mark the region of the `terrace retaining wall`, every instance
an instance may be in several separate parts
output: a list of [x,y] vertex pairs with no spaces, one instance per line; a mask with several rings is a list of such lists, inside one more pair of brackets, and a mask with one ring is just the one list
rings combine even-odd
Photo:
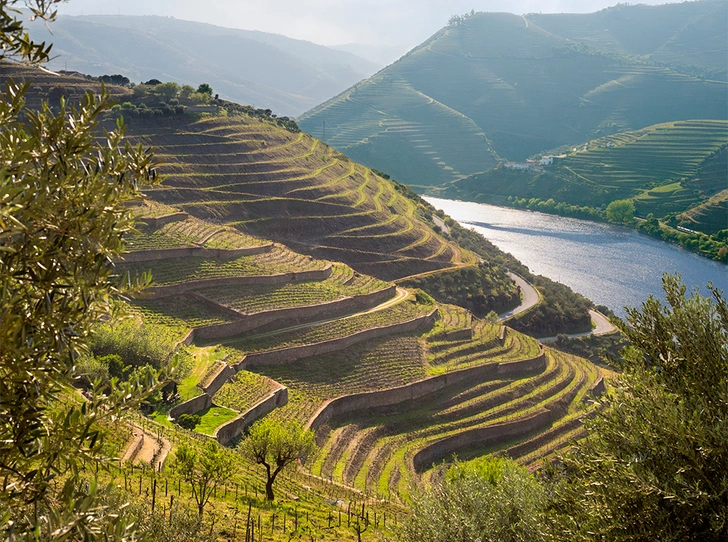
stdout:
[[328,264],[323,269],[307,271],[285,273],[270,275],[259,275],[224,277],[198,280],[163,286],[152,286],[144,291],[155,297],[163,297],[183,294],[196,289],[211,287],[223,287],[284,284],[290,282],[317,281],[323,281],[331,275],[332,265]]
[[417,452],[412,459],[415,471],[421,472],[437,462],[458,452],[472,447],[496,444],[505,440],[521,436],[543,427],[551,423],[553,417],[551,412],[545,408],[538,412],[519,420],[467,430],[444,438],[434,442]]
[[185,212],[178,212],[156,217],[141,217],[137,220],[149,229],[153,229],[155,230],[169,223],[185,221],[189,218],[189,214]]
[[270,394],[264,399],[241,415],[227,422],[216,429],[213,436],[220,444],[225,444],[242,433],[244,429],[276,408],[287,404],[288,400],[288,388],[281,386]]
[[533,358],[505,363],[489,363],[431,377],[409,384],[384,390],[347,395],[332,399],[326,402],[308,422],[307,427],[314,430],[333,419],[364,410],[375,408],[391,406],[420,398],[449,386],[470,380],[479,382],[494,378],[498,376],[518,374],[539,370],[543,371],[546,367],[546,357],[543,348],[539,355]]
[[408,332],[431,326],[438,317],[438,308],[428,314],[405,322],[373,328],[344,337],[318,343],[248,354],[235,366],[237,370],[253,366],[265,366],[287,364],[303,358],[324,354],[341,350],[360,342],[371,339],[375,339],[393,334]]
[[211,397],[231,378],[236,374],[236,370],[229,365],[225,364],[214,376],[202,390]]
[[468,340],[472,340],[473,336],[473,331],[472,327],[462,329],[448,332],[444,333],[445,340],[451,341]]
[[203,393],[203,394],[174,407],[169,412],[169,417],[174,420],[177,420],[182,414],[194,414],[212,406],[212,400],[210,395]]
[[234,249],[204,248],[206,247],[184,247],[164,249],[158,249],[142,250],[124,253],[119,261],[126,263],[135,263],[156,261],[168,259],[175,259],[193,257],[221,259],[230,259],[243,256],[263,254],[271,251],[274,246],[273,244],[259,246],[245,247]]
[[385,289],[370,293],[352,296],[341,299],[319,304],[277,309],[250,314],[240,313],[218,304],[214,301],[197,294],[195,296],[202,299],[208,304],[213,305],[228,313],[235,313],[236,321],[195,328],[194,333],[194,339],[218,339],[236,336],[250,330],[262,327],[279,320],[289,322],[293,325],[306,322],[318,316],[324,315],[332,317],[353,313],[375,307],[393,297],[396,293],[396,286],[392,286]]

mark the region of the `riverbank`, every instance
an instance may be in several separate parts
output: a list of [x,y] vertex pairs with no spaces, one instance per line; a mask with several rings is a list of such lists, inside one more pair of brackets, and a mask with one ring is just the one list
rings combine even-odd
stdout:
[[[719,234],[709,235],[660,220],[653,217],[648,218],[636,217],[628,224],[615,224],[629,227],[643,234],[681,247],[707,259],[728,264],[728,236],[723,236]],[[534,211],[561,217],[592,221],[597,223],[614,224],[608,221],[605,211],[591,207],[573,205],[562,202],[557,203],[552,199],[544,200],[537,198],[528,199],[515,197],[476,195],[463,195],[446,191],[441,194],[424,196],[428,198],[447,199],[453,197],[467,197],[467,200],[454,199],[450,201],[463,201],[508,208]],[[670,220],[675,221],[674,217]]]
[[476,203],[425,197],[428,202],[462,224],[482,234],[503,251],[508,252],[528,266],[533,273],[543,275],[568,286],[600,305],[606,305],[619,316],[625,316],[624,306],[637,307],[651,295],[662,298],[661,278],[664,272],[680,273],[690,289],[696,286],[703,288],[711,281],[719,288],[728,287],[728,269],[724,264],[708,260],[678,247],[641,234],[630,228],[536,212]]

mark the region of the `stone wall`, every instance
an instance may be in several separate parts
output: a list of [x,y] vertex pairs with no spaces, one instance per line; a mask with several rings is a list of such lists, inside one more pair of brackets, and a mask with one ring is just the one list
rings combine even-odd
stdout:
[[217,428],[213,436],[221,444],[225,444],[242,433],[244,429],[276,408],[287,404],[288,400],[288,389],[282,386],[270,394],[263,400],[244,413]]
[[308,422],[307,427],[314,430],[333,419],[357,412],[369,409],[390,406],[417,399],[440,390],[448,386],[467,381],[481,382],[501,376],[527,373],[533,371],[543,371],[546,367],[546,357],[543,351],[538,356],[528,359],[505,363],[489,363],[431,377],[409,384],[384,390],[347,395],[327,401]]
[[169,259],[175,259],[193,257],[221,259],[228,259],[251,255],[263,254],[271,251],[273,244],[260,246],[244,247],[233,249],[223,249],[199,247],[182,247],[176,248],[143,250],[124,253],[120,261],[131,263],[148,262]]
[[[598,397],[605,393],[606,388],[603,376],[601,374],[596,380],[590,389],[590,395],[593,397]],[[584,399],[588,400],[589,396],[588,394]]]
[[146,289],[145,292],[158,297],[178,295],[197,289],[211,287],[217,287],[284,284],[290,282],[317,281],[323,281],[331,275],[332,265],[328,264],[323,269],[307,271],[285,273],[270,275],[259,275],[224,277],[191,281],[177,284],[161,286],[154,286]]
[[[375,307],[393,297],[396,293],[396,285],[391,287],[368,294],[353,296],[329,302],[313,305],[276,309],[250,314],[235,313],[236,321],[222,324],[216,324],[195,329],[194,339],[217,339],[237,336],[247,331],[265,326],[273,322],[280,321],[295,325],[306,322],[321,316],[334,317],[357,312]],[[203,298],[209,303],[217,305],[214,301]],[[231,310],[220,306],[227,311]]]
[[236,373],[235,369],[226,364],[207,382],[203,384],[203,391],[211,397],[226,383],[228,379],[232,378]]
[[473,336],[473,328],[465,328],[463,329],[445,332],[444,336],[446,340],[451,341],[468,340],[472,340]]
[[417,452],[412,459],[415,471],[422,472],[432,465],[458,452],[475,447],[490,446],[525,435],[531,432],[549,425],[552,421],[552,413],[545,408],[533,414],[518,420],[467,430],[434,442]]
[[211,396],[205,393],[174,407],[169,411],[169,416],[171,419],[176,420],[183,414],[194,414],[210,407],[212,403]]
[[370,329],[344,337],[318,343],[248,354],[243,359],[236,367],[236,371],[253,366],[267,366],[291,363],[300,359],[342,350],[354,344],[367,340],[374,339],[394,334],[413,331],[431,326],[438,317],[438,310],[436,309],[429,314],[408,321]]
[[141,217],[138,219],[140,224],[142,224],[150,229],[155,230],[169,223],[185,221],[189,218],[189,214],[185,212],[178,212],[156,217]]

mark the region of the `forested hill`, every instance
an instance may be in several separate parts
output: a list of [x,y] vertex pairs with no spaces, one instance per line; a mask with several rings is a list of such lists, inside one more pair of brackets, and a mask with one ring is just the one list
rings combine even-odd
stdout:
[[728,5],[724,2],[694,2],[661,6],[619,6],[589,15],[520,16],[501,13],[480,13],[452,20],[448,26],[397,62],[299,118],[302,128],[319,137],[325,120],[326,142],[358,161],[390,172],[401,181],[417,187],[437,186],[492,167],[500,160],[523,160],[536,153],[658,123],[692,119],[725,119],[728,114],[728,97],[725,68],[728,28]]
[[33,39],[51,41],[54,45],[52,59],[48,66],[55,70],[70,70],[93,75],[122,74],[137,82],[153,79],[196,85],[203,81],[212,85],[221,96],[239,102],[272,109],[281,114],[296,116],[375,72],[380,67],[354,54],[275,34],[226,28],[168,17],[146,16],[89,16],[79,17],[61,16],[52,24],[52,36],[41,22],[32,23],[29,27]]

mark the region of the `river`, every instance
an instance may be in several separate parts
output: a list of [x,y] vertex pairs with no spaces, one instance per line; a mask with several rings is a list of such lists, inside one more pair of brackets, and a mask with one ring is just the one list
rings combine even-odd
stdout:
[[711,281],[720,288],[728,292],[728,266],[708,260],[676,246],[656,240],[627,228],[524,210],[499,207],[491,205],[426,197],[427,201],[465,226],[479,232],[502,250],[511,253],[536,273],[567,285],[600,305],[605,305],[621,316],[625,315],[624,306],[637,307],[651,294],[662,297],[661,278],[664,272],[679,273],[690,289],[698,285],[702,294],[707,295],[706,284]]

